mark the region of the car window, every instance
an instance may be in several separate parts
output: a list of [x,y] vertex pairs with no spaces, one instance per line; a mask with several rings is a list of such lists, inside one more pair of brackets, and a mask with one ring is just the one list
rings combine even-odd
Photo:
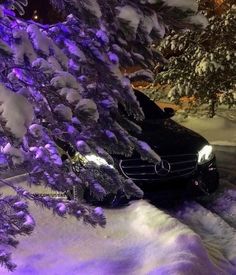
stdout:
[[162,119],[166,119],[167,117],[165,113],[161,108],[157,106],[157,104],[146,96],[146,95],[139,91],[134,89],[135,94],[145,115],[145,119],[149,120]]

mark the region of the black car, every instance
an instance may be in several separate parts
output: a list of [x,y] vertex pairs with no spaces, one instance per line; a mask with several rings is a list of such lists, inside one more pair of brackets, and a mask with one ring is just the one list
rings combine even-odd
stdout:
[[211,146],[205,138],[193,131],[182,126],[170,118],[175,115],[173,108],[164,108],[164,111],[145,95],[136,89],[135,94],[145,115],[145,120],[141,122],[142,133],[137,138],[146,142],[161,156],[161,163],[150,163],[141,159],[138,154],[134,153],[133,157],[127,158],[122,157],[119,161],[119,170],[124,176],[131,179],[147,194],[157,195],[160,199],[171,198],[183,198],[213,193],[219,185],[219,177],[216,165],[216,159]]
[[[161,109],[142,92],[135,90],[135,94],[145,115],[145,121],[138,122],[142,129],[142,133],[136,137],[146,142],[161,156],[161,162],[156,163],[152,163],[142,160],[136,152],[130,157],[113,156],[118,169],[123,176],[131,179],[144,191],[145,195],[154,195],[163,200],[173,198],[184,198],[194,196],[209,194],[213,192],[217,189],[219,182],[219,177],[217,169],[215,156],[212,150],[212,146],[200,135],[182,126],[171,119],[174,114],[174,110],[170,108]],[[68,151],[64,145],[57,141],[58,145]],[[70,154],[74,155],[73,150]]]

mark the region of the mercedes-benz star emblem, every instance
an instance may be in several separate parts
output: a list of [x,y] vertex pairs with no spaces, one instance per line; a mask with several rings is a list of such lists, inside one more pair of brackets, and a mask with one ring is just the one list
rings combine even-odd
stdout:
[[155,171],[157,175],[161,176],[165,176],[169,174],[171,169],[171,166],[169,162],[165,160],[160,161],[162,162],[156,163],[155,167]]

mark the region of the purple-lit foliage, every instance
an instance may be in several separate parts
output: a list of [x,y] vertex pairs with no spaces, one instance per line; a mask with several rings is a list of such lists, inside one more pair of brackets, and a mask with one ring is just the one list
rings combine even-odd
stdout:
[[[143,158],[157,161],[159,157],[146,144],[130,134],[129,130],[138,131],[139,127],[119,114],[118,105],[122,105],[125,110],[137,120],[143,120],[143,115],[132,89],[129,78],[121,73],[120,66],[139,64],[145,67],[153,65],[154,59],[162,57],[151,49],[150,44],[154,39],[159,39],[164,35],[167,25],[171,24],[169,17],[173,15],[173,7],[165,7],[163,3],[152,5],[153,1],[121,1],[88,1],[58,1],[65,8],[65,12],[72,12],[65,22],[49,26],[17,19],[12,12],[1,6],[0,11],[0,54],[1,58],[0,85],[0,120],[2,129],[0,138],[2,167],[13,170],[17,167],[24,168],[28,175],[28,184],[47,187],[59,192],[65,192],[76,186],[81,193],[76,201],[46,196],[38,197],[20,187],[16,187],[11,183],[1,182],[12,188],[16,196],[1,197],[0,232],[0,262],[10,270],[14,269],[6,246],[16,246],[17,242],[14,238],[19,234],[29,234],[33,229],[35,224],[27,209],[26,201],[31,200],[61,216],[72,215],[92,225],[105,225],[105,218],[100,208],[93,209],[83,203],[83,190],[89,190],[94,199],[101,200],[109,193],[115,194],[119,189],[127,196],[142,197],[142,192],[132,181],[124,179],[114,167],[112,154],[132,155],[133,150],[138,151]],[[77,151],[76,158],[78,166],[72,170],[71,162],[75,160],[64,151],[68,158],[64,163],[61,157],[61,148],[57,146],[56,139],[68,142],[71,151]],[[180,19],[189,12],[177,16],[175,20]],[[20,3],[24,5],[27,1],[11,1]]]
[[0,5],[2,2],[6,8],[15,10],[21,15],[23,15],[25,13],[24,8],[25,7],[28,5],[28,0],[2,0],[4,1],[0,1]]

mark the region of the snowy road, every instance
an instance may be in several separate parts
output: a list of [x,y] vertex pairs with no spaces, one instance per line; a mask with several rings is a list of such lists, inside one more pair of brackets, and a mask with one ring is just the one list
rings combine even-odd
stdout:
[[[169,210],[161,210],[148,202],[142,200],[134,202],[129,206],[121,209],[111,210],[106,210],[107,224],[106,229],[88,227],[80,224],[71,218],[63,221],[58,217],[53,217],[49,211],[43,212],[39,208],[32,206],[33,211],[38,225],[35,231],[29,238],[22,237],[20,245],[14,253],[14,259],[18,265],[18,269],[12,274],[17,275],[78,275],[82,274],[91,275],[142,274],[175,275],[216,275],[221,274],[232,275],[236,274],[236,172],[234,168],[236,153],[226,149],[230,147],[217,147],[218,162],[222,176],[220,189],[209,200],[186,202]],[[7,271],[0,269],[0,275],[10,274]]]

